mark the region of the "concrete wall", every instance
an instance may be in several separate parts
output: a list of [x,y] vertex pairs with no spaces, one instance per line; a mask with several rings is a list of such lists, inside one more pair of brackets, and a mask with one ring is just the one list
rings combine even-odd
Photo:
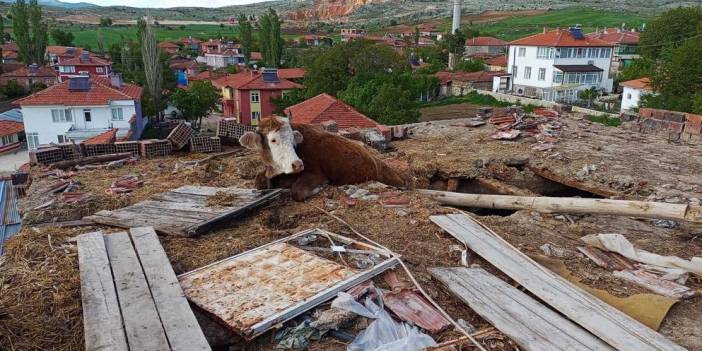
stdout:
[[[487,91],[479,90],[474,90],[480,94],[494,96],[497,100],[505,102],[514,103],[514,104],[519,103],[523,105],[532,105],[544,107],[553,107],[560,104],[552,102],[539,99],[535,99],[507,94]],[[580,107],[576,106],[572,106],[572,110],[579,113],[595,115],[607,115],[611,117],[619,117],[619,115]]]
[[643,92],[641,90],[628,87],[624,86],[623,89],[622,99],[621,106],[621,112],[634,108],[638,107],[641,96]]

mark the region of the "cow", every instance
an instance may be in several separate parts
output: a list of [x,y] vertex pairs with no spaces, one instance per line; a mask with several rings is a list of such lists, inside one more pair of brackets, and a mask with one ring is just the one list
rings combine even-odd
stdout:
[[315,126],[306,124],[292,124],[286,119],[279,117],[269,117],[261,119],[255,132],[246,132],[238,140],[245,148],[259,152],[266,168],[256,176],[256,186],[259,190],[274,187],[290,187],[293,200],[302,201],[315,193],[316,189],[325,184],[338,185],[356,184],[368,181],[378,181],[388,185],[402,188],[410,185],[409,179],[387,165],[368,151],[363,145],[338,135],[326,132]]

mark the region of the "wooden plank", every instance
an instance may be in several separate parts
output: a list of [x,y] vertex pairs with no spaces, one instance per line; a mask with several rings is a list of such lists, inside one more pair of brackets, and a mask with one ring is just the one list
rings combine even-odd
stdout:
[[459,240],[543,301],[609,344],[619,350],[653,351],[658,350],[686,350],[618,310],[572,284],[556,274],[541,266],[515,248],[503,239],[482,227],[468,216],[463,214],[456,215],[430,216],[431,220]]
[[130,228],[131,236],[145,275],[148,284],[165,332],[172,350],[181,351],[211,350],[199,325],[186,299],[165,252],[153,228],[149,227]]
[[85,347],[86,351],[107,350],[128,351],[127,341],[122,324],[122,320],[116,291],[102,232],[94,232],[80,235],[77,240],[83,314]]
[[696,295],[695,291],[685,286],[672,281],[666,280],[654,274],[640,270],[635,270],[631,271],[627,270],[613,272],[613,276],[629,281],[661,295],[678,299],[685,299],[690,298]]
[[148,219],[149,218],[133,218],[127,225],[123,219],[109,216],[104,216],[97,212],[95,215],[84,217],[85,220],[88,220],[94,223],[108,225],[117,227],[128,228],[131,226],[135,227],[148,226],[152,226],[162,233],[174,235],[184,235],[186,234],[185,230],[187,227],[181,224],[175,223],[164,223]]
[[125,209],[113,211],[113,212],[122,211],[127,211],[131,213],[137,213],[141,215],[157,216],[164,218],[172,218],[181,221],[189,221],[191,220],[195,223],[208,220],[218,214],[215,214],[191,211],[160,208],[156,207],[146,206],[141,203],[137,203]]
[[232,194],[236,194],[256,196],[260,195],[262,192],[261,190],[230,187],[226,188],[221,187],[199,186],[185,185],[178,188],[171,190],[171,192],[182,194],[198,195],[203,196],[211,196],[215,195],[220,192],[224,192]]
[[124,321],[124,325],[130,350],[147,350],[154,351],[161,350],[165,351],[170,350],[166,336],[153,300],[141,266],[130,240],[129,236],[125,231],[104,236],[107,251],[111,264],[120,305]]
[[447,286],[450,291],[464,302],[474,311],[512,339],[525,350],[541,351],[580,350],[588,351],[595,350],[605,351],[615,349],[559,314],[541,304],[531,297],[484,270],[480,268],[455,267],[457,268],[430,268],[431,275]]
[[632,263],[626,258],[616,253],[603,251],[594,247],[581,247],[577,247],[578,250],[592,260],[596,264],[601,267],[610,270],[631,270],[635,269]]
[[180,203],[190,203],[195,204],[206,205],[208,197],[201,195],[186,194],[171,192],[165,192],[153,196],[152,199],[157,200],[173,202]]
[[157,201],[150,200],[146,200],[139,203],[138,204],[142,206],[154,207],[155,208],[170,209],[188,211],[217,214],[223,213],[235,209],[234,207],[206,207],[202,205],[191,203],[181,202]]

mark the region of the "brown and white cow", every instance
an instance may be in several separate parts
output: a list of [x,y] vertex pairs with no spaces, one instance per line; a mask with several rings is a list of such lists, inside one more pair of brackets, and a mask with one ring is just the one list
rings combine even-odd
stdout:
[[315,189],[324,184],[340,185],[355,184],[373,180],[397,187],[406,187],[410,185],[408,179],[371,154],[364,146],[338,135],[325,132],[311,125],[303,124],[290,124],[287,119],[276,117],[262,118],[256,132],[247,132],[238,140],[243,147],[260,152],[266,169],[256,177],[256,187],[260,189],[274,187],[290,187],[293,200],[301,201],[314,194]]

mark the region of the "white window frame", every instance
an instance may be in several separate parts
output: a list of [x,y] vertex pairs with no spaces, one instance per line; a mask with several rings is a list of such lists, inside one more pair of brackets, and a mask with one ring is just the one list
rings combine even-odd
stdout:
[[524,72],[524,79],[530,79],[531,77],[531,68],[530,66],[526,66]]
[[518,67],[517,65],[513,65],[512,68],[512,73],[513,77],[517,77],[518,73]]
[[526,55],[526,47],[518,47],[518,56],[521,57],[525,57]]
[[51,109],[52,121],[55,123],[62,123],[73,122],[72,114],[70,109]]
[[260,92],[251,92],[250,95],[250,101],[255,103],[259,103],[260,101]]
[[101,67],[96,67],[96,73],[103,73],[103,68]]
[[111,109],[111,120],[116,121],[123,121],[124,119],[124,115],[123,108],[119,107],[114,107],[112,108]]
[[59,72],[62,73],[75,73],[75,66],[59,66]]
[[261,112],[257,111],[252,111],[251,114],[251,120],[254,121],[259,121],[261,116]]
[[537,47],[537,58],[540,59],[546,59],[553,58],[554,53],[554,49],[549,47]]
[[39,145],[39,134],[35,132],[33,133],[26,133],[27,143],[29,149],[37,149]]
[[539,68],[538,79],[540,81],[545,81],[546,77],[546,69],[544,68]]

